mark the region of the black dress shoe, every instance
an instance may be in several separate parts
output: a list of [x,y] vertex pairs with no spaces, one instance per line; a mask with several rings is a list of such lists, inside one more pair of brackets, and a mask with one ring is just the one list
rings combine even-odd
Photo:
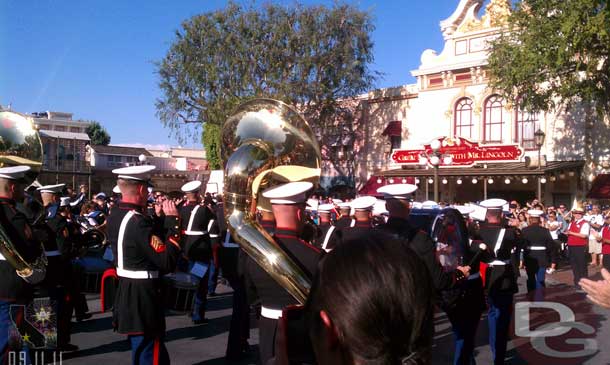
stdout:
[[81,315],[76,315],[76,318],[77,322],[80,322],[84,320],[89,319],[93,316],[92,315],[91,313],[85,313]]
[[210,321],[206,318],[202,318],[204,319],[194,320],[191,322],[195,325],[208,324],[209,322]]

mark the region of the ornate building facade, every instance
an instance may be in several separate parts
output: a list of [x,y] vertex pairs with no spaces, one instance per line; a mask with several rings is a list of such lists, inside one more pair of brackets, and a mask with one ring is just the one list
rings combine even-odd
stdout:
[[[353,141],[348,141],[353,165],[353,181],[355,190],[369,193],[382,184],[404,181],[415,181],[419,183],[418,198],[423,200],[430,198],[436,169],[429,163],[408,163],[395,157],[401,154],[418,151],[435,140],[452,142],[458,140],[478,148],[518,148],[518,156],[504,159],[476,160],[471,164],[441,164],[436,173],[440,186],[440,201],[477,201],[489,196],[515,198],[524,201],[537,195],[538,183],[545,202],[571,204],[574,199],[582,197],[596,174],[605,172],[608,167],[608,144],[602,142],[610,139],[608,120],[586,126],[581,110],[560,110],[550,113],[533,113],[517,108],[514,100],[505,100],[488,86],[489,76],[487,69],[488,42],[498,36],[510,11],[510,3],[506,0],[491,0],[483,11],[484,0],[461,0],[452,15],[439,23],[446,44],[441,53],[428,49],[423,51],[419,68],[410,72],[417,79],[415,84],[373,91],[355,100],[358,118],[353,123]],[[342,172],[329,164],[323,172],[329,182]],[[540,148],[536,144],[535,133],[540,130],[546,136]],[[590,152],[586,154],[585,145],[591,135],[600,143],[593,143]],[[463,145],[459,151],[467,151]]]

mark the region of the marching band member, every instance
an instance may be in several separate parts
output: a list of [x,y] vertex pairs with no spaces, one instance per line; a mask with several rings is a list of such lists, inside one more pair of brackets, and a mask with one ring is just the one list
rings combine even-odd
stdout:
[[[22,198],[24,187],[23,179],[26,173],[30,170],[29,166],[0,167],[0,224],[20,255],[28,262],[33,262],[41,253],[40,244],[36,240],[24,214],[16,210],[16,202]],[[27,305],[32,299],[33,284],[43,279],[43,276],[36,278],[34,276],[22,277],[1,253],[0,256],[0,364],[8,363],[8,351],[20,351],[22,350],[9,348],[9,333],[12,326],[10,313],[12,305]]]
[[522,237],[525,248],[524,253],[524,259],[527,275],[527,287],[528,293],[535,291],[535,297],[542,300],[542,288],[545,287],[545,277],[546,269],[550,262],[554,242],[548,229],[541,225],[541,216],[545,213],[541,210],[528,210],[529,222],[529,226],[522,229]]
[[[269,188],[263,192],[263,197],[270,199],[276,222],[276,230],[274,236],[276,243],[288,254],[294,257],[301,266],[306,275],[312,278],[316,270],[320,254],[320,251],[300,238],[304,224],[304,213],[307,194],[312,188],[313,184],[309,182],[291,182]],[[289,305],[298,304],[295,299],[257,264],[252,260],[248,260],[246,280],[250,291],[254,290],[262,302],[261,317],[259,324],[259,336],[260,360],[263,365],[274,356],[274,340],[276,336],[277,320],[281,317],[283,308]]]
[[485,258],[488,264],[486,275],[486,284],[489,309],[488,311],[489,341],[492,352],[494,364],[504,364],[508,339],[509,326],[511,320],[514,294],[518,291],[516,274],[511,263],[511,253],[518,243],[518,237],[515,228],[505,226],[502,207],[507,203],[502,199],[486,199],[479,204],[487,209],[484,223],[480,224],[479,234],[482,241],[486,244],[489,251]]
[[319,234],[315,241],[315,246],[324,250],[328,252],[328,251],[332,250],[341,239],[341,235],[340,231],[331,222],[331,213],[334,208],[334,204],[323,204],[318,206],[319,222],[318,229],[319,227]]
[[372,229],[373,229],[372,214],[372,209],[375,204],[377,199],[371,196],[364,196],[354,199],[350,204],[351,208],[354,209],[354,216],[355,220],[353,220],[350,226],[341,229],[342,241],[346,241],[354,238]]
[[72,267],[71,262],[73,251],[67,219],[59,214],[60,195],[66,184],[57,184],[38,187],[45,211],[45,227],[48,232],[47,239],[44,243],[45,253],[48,261],[47,274],[43,286],[47,289],[50,299],[56,302],[57,306],[57,348],[62,351],[76,351],[78,347],[70,343],[70,336],[71,318],[73,310],[71,297],[68,292],[72,279]]
[[351,206],[349,202],[341,202],[336,205],[339,209],[339,215],[335,221],[335,225],[337,229],[341,229],[349,227],[354,223],[354,219],[350,216],[351,212]]
[[567,243],[569,251],[570,266],[571,266],[574,276],[574,284],[577,290],[581,289],[579,284],[580,278],[586,278],[588,274],[586,259],[586,250],[589,242],[590,226],[588,222],[584,218],[584,209],[580,206],[576,206],[572,211],[573,218],[568,227],[568,230],[565,232],[568,237]]
[[180,238],[178,210],[170,199],[162,202],[162,210],[164,214],[164,228],[166,233],[154,231],[152,218],[144,214],[148,198],[149,175],[156,166],[144,165],[116,169],[112,172],[118,175],[118,182],[123,198],[118,207],[108,219],[108,238],[112,244],[119,281],[115,302],[113,317],[113,325],[119,333],[127,335],[132,349],[132,364],[169,364],[169,356],[164,344],[165,324],[165,299],[162,293],[161,275],[174,271],[180,252],[179,242]]
[[209,208],[201,204],[200,195],[201,181],[192,181],[183,185],[181,189],[185,194],[186,200],[179,211],[181,219],[181,226],[183,234],[182,239],[182,245],[183,251],[189,261],[189,269],[191,274],[199,278],[199,282],[195,297],[192,313],[192,320],[193,324],[204,324],[208,322],[205,316],[206,307],[212,255],[212,245],[209,231],[211,223],[215,220],[215,215]]

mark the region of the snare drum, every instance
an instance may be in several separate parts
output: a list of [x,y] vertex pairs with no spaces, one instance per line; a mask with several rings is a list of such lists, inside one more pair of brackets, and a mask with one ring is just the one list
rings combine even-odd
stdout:
[[176,272],[165,276],[164,278],[166,298],[166,308],[181,312],[188,312],[192,310],[195,294],[199,283],[199,279],[187,273],[181,272]]

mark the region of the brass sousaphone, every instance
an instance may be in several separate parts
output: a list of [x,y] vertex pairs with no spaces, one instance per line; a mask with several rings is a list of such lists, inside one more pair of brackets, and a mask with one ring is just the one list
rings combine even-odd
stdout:
[[[35,128],[32,119],[18,113],[0,110],[0,167],[23,165],[30,166],[31,170],[27,173],[25,187],[35,180],[42,167],[42,146],[39,134]],[[34,262],[28,262],[22,257],[14,243],[9,237],[4,228],[0,224],[0,252],[9,264],[15,268],[17,274],[29,282],[34,283],[41,281],[46,271],[46,260],[42,249],[41,254]]]
[[[279,167],[292,166],[315,172],[314,180],[319,180],[321,159],[320,151],[315,135],[303,117],[292,107],[280,101],[269,99],[254,99],[239,106],[232,116],[227,119],[222,128],[222,155],[224,163],[224,200],[225,218],[232,235],[239,243],[242,249],[268,273],[298,301],[304,304],[311,286],[311,282],[298,265],[275,243],[273,239],[257,222],[255,216],[256,204],[263,186],[270,184],[266,177],[273,178],[271,172]],[[308,180],[312,181],[311,173]]]

